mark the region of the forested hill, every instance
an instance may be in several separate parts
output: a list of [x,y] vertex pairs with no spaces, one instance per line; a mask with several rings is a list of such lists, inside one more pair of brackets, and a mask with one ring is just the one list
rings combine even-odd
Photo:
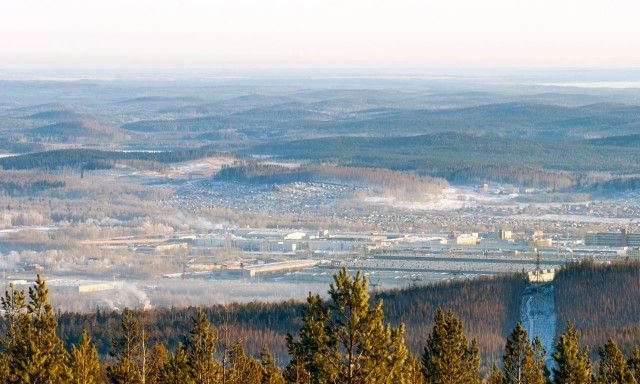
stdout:
[[624,352],[629,353],[640,341],[640,264],[636,261],[628,261],[604,265],[599,265],[588,262],[581,264],[573,264],[562,270],[554,279],[558,332],[563,332],[566,328],[565,320],[570,320],[580,332],[584,343],[589,347],[592,358],[596,357],[598,351],[597,347],[605,343],[609,337],[614,338]]
[[[411,352],[418,353],[430,331],[437,308],[451,309],[460,316],[469,335],[478,338],[480,352],[490,360],[497,360],[502,352],[505,337],[518,320],[520,303],[520,295],[525,283],[521,276],[506,276],[468,281],[458,281],[381,293],[376,296],[383,299],[383,309],[388,320],[395,324],[402,322],[406,327],[405,339]],[[214,325],[223,322],[228,312],[234,320],[233,337],[241,340],[248,353],[257,355],[265,344],[282,362],[286,357],[285,339],[287,332],[296,333],[299,327],[302,303],[289,301],[281,304],[255,303],[202,308]],[[77,343],[83,329],[89,330],[100,354],[106,356],[111,347],[111,341],[120,321],[120,313],[98,311],[93,314],[63,314],[59,320],[59,335],[68,343]],[[173,350],[191,325],[190,318],[195,309],[179,309],[173,308],[148,310],[135,313],[146,328],[150,344],[160,341]]]
[[[97,352],[91,352],[89,340],[98,348],[110,382],[123,383],[143,382],[131,378],[148,373],[173,382],[204,372],[209,375],[226,377],[225,368],[231,376],[252,373],[253,379],[233,379],[230,383],[261,383],[261,378],[281,376],[271,353],[279,357],[279,366],[285,366],[283,382],[303,384],[300,375],[357,375],[341,367],[351,367],[352,358],[370,366],[355,365],[356,373],[375,368],[376,376],[397,375],[393,382],[429,382],[439,375],[452,376],[460,367],[472,384],[482,377],[493,383],[511,374],[513,359],[532,359],[521,368],[542,381],[545,352],[538,340],[531,340],[518,321],[518,311],[525,282],[521,274],[450,282],[371,295],[367,291],[367,279],[359,272],[351,276],[345,268],[335,275],[326,299],[311,294],[306,303],[251,304],[197,309],[161,309],[132,312],[126,308],[122,313],[97,311],[92,314],[55,314],[48,302],[46,284],[39,277],[27,296],[11,287],[2,299],[4,341],[0,350],[0,371],[14,383],[25,371],[38,375],[64,377],[66,367],[76,375],[87,375],[83,361],[93,365],[91,376],[98,376],[100,364]],[[616,360],[620,372],[630,378],[626,383],[635,383],[634,377],[640,378],[640,357],[637,313],[640,305],[639,262],[626,261],[610,265],[576,264],[563,269],[556,278],[558,316],[571,318],[579,327],[568,326],[555,341],[553,358],[556,378],[565,370],[589,377],[593,374],[602,383],[614,373],[601,369]],[[592,371],[590,359],[582,345],[609,338],[597,344],[599,368]],[[195,360],[201,351],[206,351],[208,368],[204,369]],[[492,369],[480,372],[480,361]],[[71,351],[71,359],[63,358],[65,349]],[[115,380],[121,373],[130,379]],[[444,369],[440,358],[449,361]],[[36,353],[40,359],[30,359]]]
[[629,172],[637,172],[640,168],[640,156],[634,148],[621,148],[612,153],[611,149],[583,143],[528,139],[456,132],[441,133],[407,137],[389,137],[385,138],[363,137],[337,137],[295,141],[276,144],[267,144],[253,147],[249,152],[257,154],[323,160],[335,159],[346,165],[377,167],[396,169],[413,169],[442,170],[474,166],[500,166],[515,165],[555,170],[578,171],[617,171],[630,167]]
[[593,145],[608,146],[631,147],[637,148],[640,147],[640,134],[633,134],[631,135],[616,136],[612,136],[596,139],[592,139],[587,142]]
[[129,160],[139,160],[163,163],[173,163],[203,158],[217,155],[218,152],[211,150],[203,150],[199,149],[191,150],[151,152],[144,152],[106,151],[87,149],[65,149],[61,150],[57,150],[33,153],[9,157],[0,158],[0,168],[5,169],[44,169],[48,170],[64,167],[81,167],[85,169],[102,169],[111,168],[116,161]]
[[309,159],[321,162],[335,162],[344,166],[387,168],[397,170],[414,170],[452,181],[477,181],[488,180],[559,189],[580,186],[587,181],[585,175],[591,172],[604,172],[632,174],[640,172],[640,154],[634,147],[608,147],[581,142],[542,140],[456,132],[449,132],[408,137],[335,137],[259,145],[249,149],[247,153],[299,159]]
[[[484,359],[495,362],[500,358],[505,339],[519,318],[520,302],[526,280],[519,275],[447,282],[380,293],[374,297],[383,299],[385,318],[393,324],[405,323],[406,328],[405,339],[410,351],[417,353],[431,330],[436,307],[453,310],[465,325],[467,334],[478,339],[478,346]],[[564,331],[565,321],[570,319],[583,334],[593,353],[597,353],[597,345],[601,345],[609,337],[620,337],[621,345],[627,352],[632,345],[640,343],[639,322],[637,315],[640,311],[640,262],[624,262],[611,265],[594,265],[590,263],[574,265],[559,273],[556,279],[556,303],[559,332]],[[287,332],[298,332],[302,303],[288,301],[280,304],[266,303],[234,304],[227,307],[217,306],[202,308],[214,324],[219,324],[228,313],[234,321],[234,337],[240,338],[249,353],[258,354],[265,343],[280,360],[286,358],[286,347],[284,340]],[[90,330],[100,353],[105,356],[111,347],[111,338],[120,320],[119,313],[99,311],[92,314],[63,314],[59,320],[59,334],[68,343],[76,343],[84,327]],[[145,325],[150,342],[161,341],[174,349],[190,325],[189,320],[194,309],[155,309],[136,313]]]

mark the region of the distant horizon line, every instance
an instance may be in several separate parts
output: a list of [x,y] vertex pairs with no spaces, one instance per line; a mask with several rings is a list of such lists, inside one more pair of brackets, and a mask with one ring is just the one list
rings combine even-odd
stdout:
[[623,66],[619,67],[611,66],[500,66],[459,66],[405,67],[377,67],[373,66],[369,67],[364,66],[360,67],[339,66],[321,67],[315,67],[311,66],[307,67],[286,66],[242,67],[244,66],[232,67],[215,66],[207,67],[151,67],[120,67],[116,66],[110,67],[58,67],[54,66],[48,67],[4,67],[0,66],[0,71],[10,71],[14,72],[23,71],[27,72],[42,71],[123,71],[131,72],[134,71],[240,71],[244,72],[249,71],[280,71],[284,70],[303,71],[403,71],[486,71],[502,70],[513,71],[594,71],[640,71],[640,66]]

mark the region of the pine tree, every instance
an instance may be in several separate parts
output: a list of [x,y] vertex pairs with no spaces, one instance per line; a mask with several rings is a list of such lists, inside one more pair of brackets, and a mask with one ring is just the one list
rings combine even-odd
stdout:
[[354,277],[350,277],[346,268],[335,275],[329,291],[330,301],[325,304],[318,296],[309,295],[302,317],[303,324],[300,330],[300,339],[296,341],[289,335],[288,346],[292,359],[286,373],[289,378],[293,372],[300,377],[298,367],[304,367],[312,383],[387,383],[402,380],[402,370],[407,354],[403,336],[403,327],[393,330],[383,323],[382,301],[378,300],[372,307],[369,302],[369,295],[367,291],[367,279],[358,271]]
[[537,336],[532,345],[529,338],[527,331],[523,329],[519,322],[516,326],[512,331],[506,342],[505,349],[505,354],[503,357],[503,367],[505,383],[510,384],[544,384],[544,360],[545,352]]
[[130,310],[125,308],[122,315],[121,327],[122,335],[118,338],[113,338],[112,343],[114,349],[110,354],[117,359],[114,365],[107,368],[107,376],[110,382],[116,384],[137,384],[142,382],[142,375],[139,364],[141,356],[141,339],[139,325],[138,321]]
[[586,384],[590,382],[591,378],[591,362],[588,357],[588,349],[586,346],[581,352],[578,344],[577,331],[573,329],[572,325],[568,320],[567,325],[567,331],[561,334],[555,347],[555,351],[552,355],[556,365],[553,369],[553,384]]
[[406,359],[405,364],[403,369],[404,383],[411,384],[427,384],[426,378],[423,374],[422,364],[418,358],[411,354],[409,354]]
[[334,382],[337,374],[337,367],[324,364],[337,360],[340,356],[333,356],[332,360],[326,362],[325,358],[330,352],[329,341],[325,327],[325,323],[329,321],[329,317],[321,296],[309,293],[307,304],[302,310],[301,318],[302,325],[299,331],[299,340],[295,342],[291,334],[287,334],[287,347],[292,358],[285,370],[285,379],[291,383],[317,383]]
[[613,339],[609,338],[607,342],[604,346],[599,348],[599,354],[600,360],[596,382],[598,384],[636,384],[636,381],[633,376],[622,353]]
[[244,349],[239,342],[236,342],[230,352],[231,366],[224,384],[261,384],[262,380],[262,367],[259,361],[258,361],[252,357],[245,354]]
[[27,306],[24,291],[17,291],[11,282],[8,290],[6,290],[4,296],[0,298],[4,320],[5,331],[3,337],[0,338],[0,384],[9,383],[11,377],[12,355],[13,349],[19,336],[20,324],[29,320],[26,311]]
[[546,353],[539,338],[536,336],[531,344],[531,348],[527,351],[524,362],[525,382],[528,384],[544,384],[548,382],[549,372],[545,365],[544,361]]
[[505,383],[510,384],[518,383],[519,384],[525,383],[525,375],[523,367],[526,353],[530,348],[530,342],[526,330],[524,330],[519,322],[518,322],[508,338],[507,338],[505,346],[505,354],[503,357],[503,368],[505,380]]
[[218,383],[220,375],[220,368],[214,357],[216,350],[215,345],[216,339],[210,323],[203,311],[199,307],[196,314],[193,318],[192,316],[193,327],[186,342],[187,356],[187,361],[190,369],[191,377],[198,383],[209,384]]
[[630,357],[627,361],[628,366],[636,382],[640,382],[640,352],[637,346],[634,348]]
[[91,384],[95,383],[100,370],[100,367],[96,347],[89,344],[91,340],[87,335],[86,330],[84,330],[81,337],[80,343],[76,346],[72,346],[70,357],[71,382],[75,384]]
[[26,313],[27,305],[24,291],[17,291],[12,282],[9,286],[9,290],[5,291],[4,296],[0,299],[2,306],[4,317],[7,327],[6,337],[2,339],[2,347],[7,353],[15,343],[19,333],[20,324],[25,321],[28,317]]
[[3,352],[0,352],[0,384],[2,384],[9,383],[10,373],[9,366],[9,362],[7,354]]
[[196,382],[192,379],[188,361],[187,353],[182,343],[179,343],[175,352],[170,356],[161,373],[161,383],[166,384],[196,384]]
[[277,366],[275,361],[272,357],[267,346],[263,345],[263,350],[260,354],[260,362],[262,369],[262,375],[261,384],[284,384],[284,380],[280,372],[280,370]]
[[34,286],[29,288],[29,302],[26,308],[27,315],[20,313],[17,317],[17,327],[13,336],[14,340],[10,351],[11,355],[9,365],[10,381],[16,383],[65,383],[69,380],[68,355],[56,333],[57,324],[52,307],[48,301],[48,289],[39,274]]
[[292,336],[288,333],[287,338],[287,347],[289,352],[292,356],[289,362],[285,367],[282,374],[284,379],[287,384],[305,384],[318,382],[318,380],[313,378],[307,367],[308,361],[306,358],[308,355],[302,346],[300,348],[298,344],[302,343],[302,340],[298,341],[294,341]]
[[491,370],[487,379],[487,384],[505,384],[506,380],[501,369],[495,364],[493,364],[491,368]]
[[433,330],[428,339],[422,355],[422,362],[425,376],[430,384],[476,384],[480,382],[478,374],[478,370],[480,361],[475,339],[468,345],[467,340],[462,331],[463,326],[450,309],[445,319],[442,308],[438,308]]
[[163,344],[155,343],[152,348],[149,360],[148,372],[146,376],[145,384],[158,384],[162,383],[162,372],[169,359],[168,353],[166,348]]

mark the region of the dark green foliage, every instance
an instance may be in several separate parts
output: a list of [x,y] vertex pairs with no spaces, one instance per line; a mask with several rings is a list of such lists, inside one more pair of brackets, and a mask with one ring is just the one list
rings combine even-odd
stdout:
[[10,157],[0,158],[0,168],[7,169],[43,169],[50,170],[65,167],[89,169],[106,169],[111,168],[116,161],[139,160],[163,163],[172,163],[198,159],[206,157],[215,156],[218,152],[207,150],[190,150],[167,152],[115,152],[85,149],[65,149],[59,150],[40,152]]
[[219,364],[215,361],[214,357],[216,350],[215,344],[216,339],[210,323],[203,311],[199,308],[196,314],[192,317],[193,327],[189,333],[189,336],[185,342],[187,354],[187,364],[189,368],[189,374],[196,383],[213,384],[219,382],[220,370]]
[[588,171],[604,171],[619,172],[623,170],[628,174],[638,173],[640,169],[640,154],[633,148],[617,148],[614,152],[609,148],[574,142],[530,139],[451,132],[408,137],[339,137],[305,140],[274,144],[263,144],[252,149],[250,153],[282,156],[288,158],[334,161],[343,166],[387,168],[397,170],[415,170],[452,181],[473,181],[490,179],[501,182],[516,183],[537,187],[566,188],[582,185],[581,174]]
[[423,367],[421,361],[417,357],[412,354],[408,354],[403,370],[404,382],[408,384],[427,384],[428,382],[423,372]]
[[179,344],[174,353],[170,356],[161,373],[161,383],[170,384],[195,384],[196,382],[192,378],[190,371],[188,360],[188,356],[186,351],[182,344]]
[[632,352],[631,355],[627,361],[627,364],[636,382],[640,381],[640,352],[637,346],[635,347],[634,347]]
[[149,358],[148,370],[146,376],[145,384],[158,384],[162,383],[162,379],[163,371],[165,366],[169,360],[169,356],[168,352],[166,348],[163,344],[155,343],[152,348]]
[[[414,353],[419,353],[433,325],[433,316],[438,306],[451,308],[465,324],[465,329],[470,338],[477,338],[480,352],[486,361],[499,361],[502,357],[505,339],[518,320],[521,296],[525,281],[521,276],[497,276],[499,277],[450,282],[379,293],[372,299],[382,298],[386,318],[394,328],[404,322],[406,330],[404,336],[408,349]],[[232,313],[235,321],[232,338],[242,339],[248,355],[257,356],[266,344],[279,365],[287,360],[287,346],[283,341],[287,333],[297,333],[302,323],[300,317],[303,305],[297,302],[289,301],[280,303],[264,303],[232,304],[227,308],[220,306],[201,308],[213,324],[217,324],[227,310]],[[110,341],[120,325],[121,315],[116,312],[100,310],[98,314],[62,314],[59,319],[59,334],[68,347],[79,340],[83,329],[88,329],[101,357],[105,357],[111,349]],[[194,309],[156,308],[151,310],[136,312],[136,316],[146,325],[146,335],[149,345],[159,342],[165,345],[172,352],[192,328],[191,318]]]
[[279,369],[276,364],[276,361],[272,357],[266,345],[265,345],[262,352],[260,354],[260,362],[262,369],[262,373],[261,384],[284,384],[284,379],[283,379]]
[[30,143],[10,142],[8,141],[0,140],[0,153],[4,152],[15,153],[25,153],[41,151],[45,148],[40,144]]
[[585,384],[590,383],[592,374],[591,366],[591,362],[588,356],[588,347],[580,348],[578,343],[577,330],[573,329],[571,322],[567,322],[567,331],[561,334],[555,346],[555,350],[552,356],[555,362],[553,369],[553,384]]
[[518,322],[506,342],[503,360],[504,383],[511,384],[542,384],[545,382],[544,375],[544,357],[546,352],[542,347],[540,340],[536,337],[533,342],[530,341],[527,331],[522,328]]
[[143,382],[143,373],[141,365],[144,354],[143,345],[138,321],[129,309],[125,309],[122,314],[121,327],[121,335],[112,340],[113,349],[111,355],[116,359],[116,363],[107,369],[107,375],[111,383],[118,384],[134,384]]
[[230,359],[231,365],[229,370],[225,373],[226,377],[221,381],[227,384],[261,384],[263,376],[262,366],[260,362],[254,358],[245,354],[244,349],[240,343],[235,343],[230,350]]
[[15,291],[12,285],[2,299],[2,305],[8,325],[7,335],[3,343],[6,354],[2,368],[7,374],[4,378],[10,383],[64,383],[70,379],[70,373],[68,367],[68,354],[61,341],[56,334],[57,323],[51,306],[48,301],[48,290],[43,280],[38,276],[34,286],[29,288],[29,300],[26,304],[24,292]]
[[587,140],[589,141],[587,142],[593,145],[605,146],[628,147],[633,147],[637,148],[640,147],[640,134],[632,134],[634,135],[612,136],[596,139]]
[[487,384],[505,384],[506,381],[502,371],[496,364],[491,365],[491,370],[487,379]]
[[246,164],[230,167],[223,167],[215,177],[216,180],[235,181],[248,183],[261,184],[281,184],[304,181],[311,181],[315,173],[310,170],[292,170],[285,167],[274,165],[252,164]]
[[425,377],[430,384],[475,384],[480,383],[478,372],[480,361],[475,339],[469,345],[463,331],[463,325],[450,309],[445,317],[442,308],[438,308],[432,333],[430,334],[422,354],[422,361]]
[[90,344],[91,341],[87,334],[84,330],[80,342],[77,346],[72,346],[69,362],[69,365],[71,377],[71,383],[76,384],[91,384],[95,383],[100,370],[100,366],[96,349]]
[[347,270],[343,269],[335,277],[329,291],[330,300],[326,304],[317,296],[310,294],[302,316],[303,324],[299,333],[299,340],[294,340],[292,336],[288,337],[289,352],[292,356],[290,372],[300,369],[306,370],[313,383],[377,383],[402,382],[402,370],[407,353],[402,335],[403,326],[392,330],[389,325],[384,325],[383,320],[382,302],[380,300],[371,306],[367,289],[367,279],[359,272],[353,277],[349,276]]
[[[479,383],[479,355],[475,340],[468,344],[461,322],[450,310],[446,315],[438,308],[433,328],[423,349],[422,362],[407,353],[404,343],[402,324],[396,330],[384,324],[381,300],[372,303],[367,292],[367,280],[360,273],[350,277],[345,269],[335,276],[326,302],[311,294],[302,312],[299,338],[287,337],[287,347],[292,357],[282,375],[268,349],[264,345],[258,359],[246,353],[238,338],[228,350],[229,366],[223,377],[215,357],[216,337],[204,310],[199,309],[187,317],[192,326],[185,338],[186,346],[180,343],[171,355],[163,344],[155,344],[150,354],[144,349],[145,334],[133,312],[125,310],[120,318],[120,333],[112,339],[114,361],[107,369],[107,378],[114,383],[217,383],[234,384],[333,383],[397,383],[428,384]],[[98,375],[99,367],[96,351],[85,331],[68,355],[56,335],[56,320],[47,298],[48,291],[39,276],[35,285],[29,289],[29,300],[12,286],[2,298],[4,336],[0,345],[0,383],[94,383]],[[567,322],[567,331],[559,336],[552,356],[555,362],[553,383],[601,383],[636,384],[640,355],[636,347],[627,361],[612,339],[599,348],[598,375],[593,377],[586,347],[580,349],[576,330]],[[518,323],[507,339],[502,371],[494,363],[485,381],[494,384],[544,384],[548,380],[543,373],[545,351],[537,338],[531,342],[525,330]],[[101,322],[112,314],[99,312],[92,319]]]
[[599,355],[600,359],[596,379],[596,384],[636,384],[636,381],[632,373],[627,364],[627,362],[613,339],[610,338],[604,346],[599,347]]

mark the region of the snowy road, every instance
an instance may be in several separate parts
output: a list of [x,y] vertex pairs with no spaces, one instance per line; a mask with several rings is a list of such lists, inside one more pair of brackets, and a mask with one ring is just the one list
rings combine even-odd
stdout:
[[553,350],[553,339],[555,335],[556,327],[556,319],[554,299],[554,289],[552,283],[531,283],[525,289],[523,295],[520,313],[522,327],[527,330],[531,339],[538,336],[547,352],[545,357],[545,361],[548,366],[552,359],[551,354]]

